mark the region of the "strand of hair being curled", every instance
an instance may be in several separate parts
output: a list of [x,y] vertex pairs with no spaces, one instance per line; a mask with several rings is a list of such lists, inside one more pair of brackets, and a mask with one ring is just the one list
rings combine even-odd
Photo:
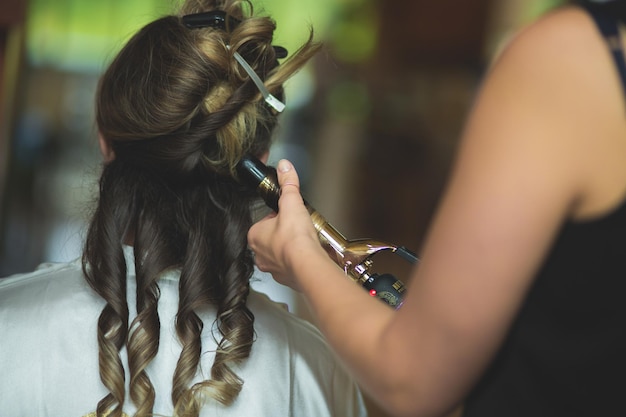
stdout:
[[[160,320],[158,312],[159,278],[167,269],[179,269],[179,303],[175,326],[182,348],[172,380],[171,397],[176,417],[198,416],[204,401],[211,399],[227,405],[236,400],[244,382],[236,373],[237,366],[249,356],[254,339],[254,316],[246,305],[254,262],[247,245],[247,232],[252,223],[251,209],[254,197],[235,180],[235,166],[245,154],[260,156],[268,151],[277,117],[261,98],[253,82],[233,57],[234,50],[244,57],[274,96],[283,96],[282,84],[311,58],[320,47],[310,39],[294,54],[279,66],[272,41],[275,24],[269,17],[253,16],[249,1],[211,1],[187,0],[178,15],[160,18],[142,28],[122,49],[102,77],[98,88],[96,114],[99,132],[116,157],[103,168],[99,202],[88,232],[83,263],[88,282],[106,302],[100,317],[98,335],[101,379],[109,392],[98,404],[98,415],[120,416],[125,400],[125,377],[120,352],[126,343],[129,368],[129,397],[137,408],[136,417],[153,416],[156,392],[149,378],[150,366],[159,349]],[[210,27],[192,30],[183,25],[181,15],[219,9],[239,20],[237,26],[223,30]],[[217,346],[209,377],[201,373],[200,360],[203,351],[204,311],[215,310],[216,318],[211,334]],[[137,315],[130,324],[126,292],[126,267],[122,244],[131,243],[134,250]]]

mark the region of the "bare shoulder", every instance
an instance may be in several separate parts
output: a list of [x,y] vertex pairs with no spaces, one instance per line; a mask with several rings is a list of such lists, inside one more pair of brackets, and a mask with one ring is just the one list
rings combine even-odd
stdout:
[[[510,41],[496,60],[492,70],[498,72],[501,76],[513,78],[516,84],[526,82],[534,84],[542,99],[548,103],[561,105],[564,110],[588,112],[592,115],[597,108],[606,111],[609,106],[610,117],[624,113],[624,99],[617,72],[606,41],[588,12],[578,6],[568,6],[553,10],[520,31]],[[559,94],[545,94],[552,92]]]
[[591,51],[588,47],[595,49],[601,47],[602,39],[590,15],[582,7],[568,6],[555,9],[523,28],[514,36],[510,40],[503,50],[500,59],[511,59],[520,58],[537,60],[545,57],[555,61],[567,59],[586,58]]
[[[528,92],[536,92],[543,100],[550,99],[555,100],[562,99],[562,103],[567,109],[567,103],[572,103],[571,97],[582,89],[590,87],[597,91],[601,86],[597,84],[598,73],[612,71],[610,59],[605,42],[588,13],[582,8],[571,6],[556,9],[523,28],[512,37],[495,58],[489,72],[490,78],[502,82],[510,83],[509,88],[525,89],[532,87]],[[606,83],[605,88],[612,89],[614,84]],[[557,93],[547,95],[545,91]],[[574,84],[576,89],[571,90]],[[553,105],[560,103],[549,103]]]
[[608,46],[592,18],[584,9],[572,5],[552,11],[525,28],[513,37],[494,62],[490,71],[488,96],[497,98],[498,102],[515,97],[515,114],[529,114],[527,135],[538,139],[537,145],[544,149],[547,142],[553,145],[554,152],[550,169],[555,169],[559,163],[578,201],[570,214],[575,218],[589,217],[610,210],[624,198],[626,186],[626,110],[623,88]]

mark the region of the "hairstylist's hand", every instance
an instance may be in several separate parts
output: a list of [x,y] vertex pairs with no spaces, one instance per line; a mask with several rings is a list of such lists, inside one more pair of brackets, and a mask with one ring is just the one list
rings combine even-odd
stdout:
[[248,242],[255,255],[255,262],[260,270],[271,273],[277,281],[299,291],[298,278],[298,259],[310,256],[314,256],[319,253],[327,257],[320,244],[312,222],[301,195],[298,176],[292,164],[286,160],[280,160],[277,166],[278,181],[281,189],[281,195],[278,202],[279,214],[271,214],[252,226],[248,234]]

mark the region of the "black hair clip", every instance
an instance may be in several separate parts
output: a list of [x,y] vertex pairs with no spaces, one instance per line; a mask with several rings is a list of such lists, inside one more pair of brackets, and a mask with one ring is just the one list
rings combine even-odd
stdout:
[[[225,31],[234,29],[241,21],[221,10],[216,10],[208,12],[204,12],[186,15],[181,18],[187,28],[193,29],[209,27]],[[288,52],[284,47],[278,46],[273,46],[277,59],[287,58]]]
[[273,45],[274,51],[275,49],[276,58],[279,59],[286,58],[288,54],[288,53],[287,49],[281,46],[277,46]]
[[209,27],[226,31],[235,28],[241,21],[227,14],[221,10],[215,10],[213,11],[186,15],[181,18],[186,27],[191,29]]

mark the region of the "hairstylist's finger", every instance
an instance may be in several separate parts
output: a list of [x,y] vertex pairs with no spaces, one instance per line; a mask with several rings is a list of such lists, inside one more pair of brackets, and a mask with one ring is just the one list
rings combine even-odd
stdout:
[[300,189],[299,178],[296,171],[290,161],[283,159],[278,162],[277,167],[277,172],[278,180],[281,190],[281,194],[290,193],[296,193],[300,194]]

